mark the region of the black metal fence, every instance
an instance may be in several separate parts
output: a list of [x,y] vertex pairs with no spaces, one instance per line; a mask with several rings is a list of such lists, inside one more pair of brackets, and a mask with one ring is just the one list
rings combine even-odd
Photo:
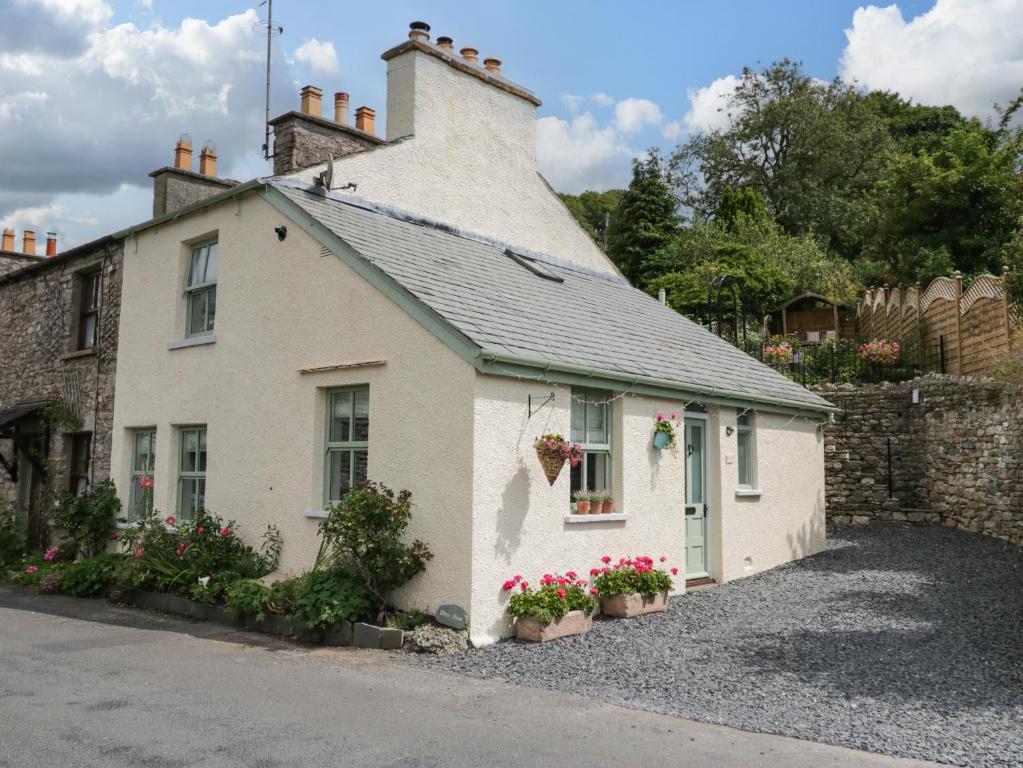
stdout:
[[740,346],[745,352],[805,386],[827,383],[858,383],[907,380],[926,372],[945,372],[945,344],[943,336],[937,344],[929,345],[913,342],[901,343],[896,359],[886,363],[873,362],[858,353],[863,340],[826,340],[820,343],[802,345],[791,341],[792,354],[781,359],[776,355],[764,355],[766,343],[748,341]]

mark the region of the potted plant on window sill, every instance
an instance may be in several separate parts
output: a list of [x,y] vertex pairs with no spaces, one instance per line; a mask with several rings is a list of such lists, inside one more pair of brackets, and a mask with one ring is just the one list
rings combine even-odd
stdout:
[[676,427],[681,427],[681,422],[678,421],[678,412],[673,410],[667,418],[662,410],[657,412],[656,417],[653,444],[654,448],[660,450],[669,449],[675,456],[677,453],[677,436]]
[[610,514],[614,512],[615,501],[613,495],[609,492],[605,491],[600,494],[601,504],[601,514]]
[[591,587],[587,592],[587,582],[577,578],[576,574],[570,571],[563,576],[547,574],[541,579],[539,589],[534,590],[518,575],[503,584],[502,589],[507,592],[514,591],[507,607],[508,614],[515,618],[516,637],[521,640],[536,642],[546,642],[558,638],[587,632],[592,626],[592,617],[596,604],[593,594],[597,591]]
[[585,515],[589,514],[591,507],[591,494],[584,491],[578,491],[573,494],[575,502],[575,513],[581,515]]
[[[673,587],[672,575],[677,575],[678,568],[670,568],[671,575],[655,567],[653,559],[645,555],[630,559],[622,558],[613,566],[611,556],[606,555],[601,558],[604,566],[591,569],[593,587],[598,593],[603,614],[616,617],[627,618],[666,610],[669,592]],[[659,561],[665,562],[663,555]]]

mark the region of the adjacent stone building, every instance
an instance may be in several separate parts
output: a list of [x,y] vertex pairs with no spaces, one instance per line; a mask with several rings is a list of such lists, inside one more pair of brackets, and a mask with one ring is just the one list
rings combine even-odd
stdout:
[[122,241],[113,235],[59,254],[36,260],[0,276],[0,403],[0,504],[11,504],[32,545],[43,543],[46,507],[53,495],[65,489],[76,491],[109,478],[113,404],[121,285]]

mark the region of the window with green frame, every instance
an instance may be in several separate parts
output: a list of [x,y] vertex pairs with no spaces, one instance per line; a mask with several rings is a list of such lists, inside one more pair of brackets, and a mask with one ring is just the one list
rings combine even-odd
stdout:
[[184,521],[194,521],[197,512],[205,508],[207,453],[207,431],[205,426],[182,427],[179,432],[180,438],[178,484],[178,519]]
[[140,429],[132,431],[132,444],[133,448],[128,508],[128,520],[133,522],[153,514],[154,475],[155,463],[156,429]]
[[611,432],[612,414],[611,391],[573,388],[571,394],[571,441],[581,444],[584,456],[583,461],[571,469],[571,494],[581,490],[592,491],[610,490],[612,481],[612,436]]
[[218,263],[218,241],[209,241],[192,246],[186,277],[185,291],[186,305],[186,336],[190,337],[213,332],[216,307],[216,298]]
[[369,430],[369,386],[361,386],[329,390],[327,394],[327,421],[325,431],[324,504],[328,506],[341,500],[348,491],[367,481]]
[[738,412],[737,421],[738,482],[739,489],[751,489],[755,486],[754,433],[753,414],[747,410]]

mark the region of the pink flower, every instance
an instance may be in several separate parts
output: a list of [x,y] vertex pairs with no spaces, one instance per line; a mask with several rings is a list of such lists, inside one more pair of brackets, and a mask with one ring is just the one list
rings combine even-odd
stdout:
[[39,566],[32,564],[34,565],[30,565],[25,569],[25,573],[29,574],[33,574],[37,572],[39,568],[37,567]]
[[59,548],[55,547],[46,550],[44,554],[44,561],[51,561],[55,558],[59,551]]
[[510,591],[514,586],[514,582],[510,580],[506,580],[502,585],[502,591]]
[[200,534],[204,533],[205,529],[204,527],[198,527],[196,530],[197,535],[198,534]]
[[674,421],[678,419],[678,415],[677,411],[672,411],[670,415],[670,419]]
[[663,563],[664,562],[666,562],[667,557],[662,555],[659,557],[659,561]]
[[565,597],[567,593],[565,589],[561,588],[560,587],[557,591],[558,596],[563,598]]
[[226,537],[230,536],[232,532],[229,528],[225,526],[218,534],[222,537]]
[[165,519],[166,524],[171,527],[175,526],[176,520],[176,519],[172,514],[171,516],[167,516]]
[[573,571],[568,571],[565,575],[567,579],[573,580],[577,578],[577,574]]
[[177,548],[176,553],[178,557],[182,556],[185,551],[187,547],[186,542],[181,542]]
[[665,419],[664,412],[662,411],[658,411],[656,417],[658,421],[664,421]]
[[520,585],[520,590],[524,592],[527,590],[528,586],[528,582],[522,582]]
[[137,558],[141,558],[143,554],[143,549],[140,547],[136,547],[133,551],[133,555]]
[[677,575],[678,573],[678,568],[676,567],[672,567],[671,570],[671,574],[673,575]]
[[592,595],[597,595],[599,594],[599,590],[595,588],[590,588],[590,590],[589,590]]
[[154,487],[154,478],[149,476],[142,475],[138,479],[138,483],[140,488],[146,489],[150,489]]
[[603,563],[607,564],[611,562],[611,557],[607,555],[605,555],[600,558]]
[[110,536],[110,540],[115,541],[119,539],[119,535],[115,532],[111,532]]

